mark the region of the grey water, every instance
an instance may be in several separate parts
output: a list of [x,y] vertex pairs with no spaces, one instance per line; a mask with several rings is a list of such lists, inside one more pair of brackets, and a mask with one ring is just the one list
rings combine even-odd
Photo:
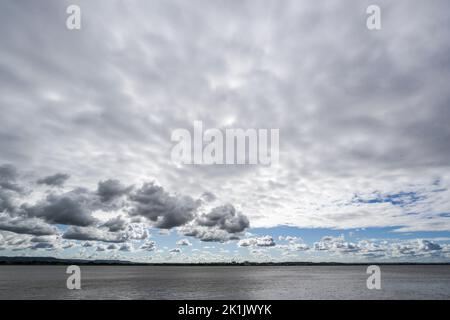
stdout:
[[273,299],[444,299],[450,299],[450,266],[414,266],[381,266],[381,290],[369,290],[366,285],[367,275],[365,266],[207,266],[81,266],[81,290],[68,290],[66,286],[67,275],[65,266],[0,266],[0,299],[224,299],[239,300],[254,299],[258,300]]

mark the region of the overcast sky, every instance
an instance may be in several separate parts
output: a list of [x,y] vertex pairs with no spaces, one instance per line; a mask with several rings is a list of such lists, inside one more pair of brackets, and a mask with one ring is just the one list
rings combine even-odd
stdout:
[[[331,260],[386,259],[450,260],[450,42],[450,4],[447,0],[415,1],[305,1],[269,0],[117,1],[3,0],[0,4],[0,255],[47,255],[67,257],[110,258],[160,261],[271,260]],[[241,165],[177,165],[171,161],[171,133],[180,127],[191,130],[195,120],[203,121],[205,128],[280,129],[279,166]],[[366,28],[366,8],[370,3],[381,6],[382,28],[374,32]],[[73,3],[81,7],[81,30],[66,29],[66,7]]]

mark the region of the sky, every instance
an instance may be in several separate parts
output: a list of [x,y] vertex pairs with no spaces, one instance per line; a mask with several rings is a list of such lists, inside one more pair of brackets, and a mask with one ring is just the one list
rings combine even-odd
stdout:
[[[194,262],[231,261],[450,262],[450,78],[450,2],[443,0],[417,1],[311,1],[267,0],[119,1],[2,0],[0,10],[0,256],[51,256],[63,258],[112,259],[149,262]],[[191,165],[172,162],[172,133],[179,128],[192,131],[194,121],[201,121],[206,129],[279,129],[279,161],[277,165]],[[368,30],[366,7],[376,3],[381,9],[381,30]],[[81,30],[66,28],[67,7],[74,4],[81,8]]]

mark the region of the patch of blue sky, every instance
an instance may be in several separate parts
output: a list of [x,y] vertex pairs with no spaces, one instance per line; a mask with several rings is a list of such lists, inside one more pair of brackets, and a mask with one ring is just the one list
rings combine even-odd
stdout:
[[404,206],[413,204],[417,202],[426,198],[426,196],[418,194],[417,192],[398,192],[400,193],[389,194],[383,195],[378,193],[375,197],[369,198],[365,198],[355,194],[352,200],[353,203],[363,203],[367,204],[386,203],[390,203],[396,206]]

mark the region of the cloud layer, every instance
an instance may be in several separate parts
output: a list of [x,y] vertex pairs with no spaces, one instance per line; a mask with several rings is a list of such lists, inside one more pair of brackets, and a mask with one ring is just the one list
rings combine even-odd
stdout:
[[[302,228],[352,229],[357,228],[391,228],[397,232],[450,232],[450,91],[449,2],[445,0],[421,1],[377,1],[382,11],[382,30],[370,32],[366,27],[366,8],[372,1],[256,1],[224,1],[194,0],[195,4],[180,0],[128,1],[61,1],[3,0],[0,5],[0,151],[0,230],[21,236],[60,236],[69,241],[103,241],[100,252],[117,242],[121,245],[145,235],[136,225],[177,232],[180,236],[221,243],[243,239],[248,228],[287,225]],[[280,129],[280,162],[278,166],[194,166],[173,164],[170,158],[172,130],[180,128],[191,130],[194,120],[202,120],[206,128]],[[347,252],[362,252],[362,244],[324,238],[316,244],[284,243],[286,251]],[[66,28],[66,7],[78,3],[82,12],[82,30],[71,31]],[[272,250],[257,244],[272,242],[254,238],[241,242],[252,250]],[[123,252],[133,252],[134,247],[125,246]],[[388,248],[390,253],[410,250]],[[158,251],[150,242],[143,247]]]

